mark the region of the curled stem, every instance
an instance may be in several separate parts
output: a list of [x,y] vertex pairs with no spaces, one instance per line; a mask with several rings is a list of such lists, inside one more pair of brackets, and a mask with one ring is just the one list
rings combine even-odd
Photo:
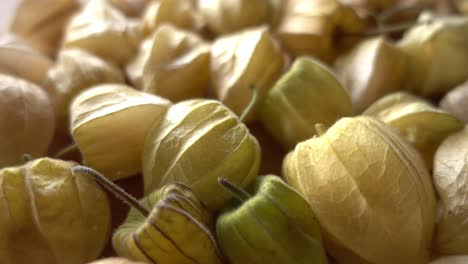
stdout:
[[148,209],[144,206],[136,199],[120,187],[108,179],[103,175],[95,170],[84,166],[79,165],[73,168],[72,171],[74,174],[77,173],[86,174],[93,177],[95,180],[115,195],[124,202],[128,204],[132,207],[137,210],[146,218],[150,213]]
[[60,159],[65,156],[77,150],[78,150],[78,146],[74,143],[69,145],[57,152],[54,156],[54,158]]
[[255,105],[256,105],[258,98],[258,92],[256,88],[252,85],[250,88],[252,92],[252,97],[247,106],[242,113],[239,119],[240,119],[241,122],[245,123],[246,119],[253,110]]
[[242,202],[244,202],[250,199],[251,197],[251,195],[242,189],[238,187],[225,178],[220,177],[219,179],[218,177],[218,183],[223,187],[229,192]]

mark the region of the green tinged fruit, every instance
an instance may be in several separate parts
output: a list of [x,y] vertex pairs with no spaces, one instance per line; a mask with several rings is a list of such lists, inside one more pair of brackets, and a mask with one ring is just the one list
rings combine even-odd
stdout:
[[274,137],[279,142],[283,145],[285,149],[292,149],[297,143],[310,138],[317,134],[314,124],[321,123],[328,126],[333,124],[336,120],[344,116],[349,116],[353,114],[351,100],[346,91],[333,74],[326,66],[314,59],[305,57],[299,57],[293,64],[290,70],[280,78],[280,79],[268,93],[258,108],[262,122],[267,129]]
[[291,263],[298,264],[302,263],[317,264],[327,263],[325,252],[322,246],[320,230],[310,207],[303,197],[287,185],[277,176],[271,175],[257,178],[247,189],[248,193],[237,188],[222,178],[221,184],[231,186],[227,188],[232,190],[244,199],[243,203],[237,202],[234,206],[229,208],[218,218],[216,226],[218,239],[221,247],[231,264],[255,264],[259,263],[280,264]]

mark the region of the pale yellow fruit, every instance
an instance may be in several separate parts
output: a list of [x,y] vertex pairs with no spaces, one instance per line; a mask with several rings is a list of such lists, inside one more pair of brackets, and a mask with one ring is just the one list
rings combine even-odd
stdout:
[[436,200],[430,176],[421,158],[415,149],[402,138],[394,128],[370,117],[357,117],[355,118],[342,118],[320,136],[300,143],[284,160],[283,174],[289,184],[304,195],[310,204],[320,224],[329,254],[340,263],[372,263],[387,264],[401,263],[424,264],[429,260],[430,248],[435,221],[436,207]]
[[[272,87],[274,83],[280,76],[287,63],[285,55],[281,51],[279,46],[266,26],[262,26],[230,35],[226,35],[216,40],[212,46],[211,59],[211,76],[214,92],[217,98],[237,115],[241,115],[252,99],[253,93],[252,89],[256,89],[257,93],[262,97]],[[254,119],[256,115],[254,111],[250,118]]]
[[5,168],[0,171],[0,234],[0,257],[2,264],[81,264],[96,259],[101,253],[109,238],[110,232],[110,208],[106,194],[94,180],[85,176],[72,174],[72,169],[76,163],[45,158],[31,161],[22,166]]
[[151,38],[142,43],[139,52],[135,58],[127,67],[127,74],[135,85],[137,87],[141,88],[146,92],[162,96],[175,102],[190,98],[201,97],[205,94],[210,80],[210,45],[192,32],[182,30],[170,25],[166,24],[159,27]]
[[35,157],[40,157],[45,154],[52,140],[55,125],[55,121],[53,107],[46,93],[38,86],[27,81],[6,75],[0,74],[0,168],[21,164],[23,154],[29,154]]
[[135,90],[125,85],[113,84],[95,86],[78,95],[74,100],[71,106],[71,133],[83,156],[84,164],[102,173],[111,180],[133,176],[141,171],[141,158],[145,136],[152,125],[159,122],[163,117],[170,104],[169,100]]

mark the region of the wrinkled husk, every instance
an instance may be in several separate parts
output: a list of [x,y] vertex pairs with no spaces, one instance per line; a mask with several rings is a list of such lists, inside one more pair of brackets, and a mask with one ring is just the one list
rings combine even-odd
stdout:
[[446,94],[440,103],[440,107],[446,111],[450,113],[462,121],[468,124],[468,82],[466,82],[461,85],[455,88]]
[[133,261],[123,258],[116,257],[112,257],[110,258],[101,259],[91,262],[87,263],[90,264],[144,264],[144,262],[137,262]]
[[29,154],[35,157],[40,157],[45,154],[53,136],[55,123],[55,119],[52,105],[46,93],[39,86],[27,81],[6,75],[0,74],[0,168],[7,166],[17,165],[21,163],[23,154]]
[[52,62],[50,58],[36,50],[32,48],[21,39],[14,35],[3,35],[0,39],[0,73],[11,75],[28,80],[41,86],[46,78],[48,69],[52,66]]
[[429,260],[429,252],[435,220],[436,206],[435,196],[429,173],[417,151],[402,138],[394,128],[370,117],[358,117],[341,119],[319,137],[300,143],[285,159],[283,165],[284,175],[288,183],[304,195],[310,204],[321,226],[326,244],[328,248],[327,252],[340,263],[413,263],[424,264]]
[[136,87],[142,88],[146,92],[158,95],[171,100],[175,102],[196,97],[202,97],[209,86],[210,78],[210,48],[209,44],[193,33],[181,30],[171,25],[166,24],[159,27],[151,38],[142,43],[139,52],[135,58],[127,67],[127,74]]
[[75,49],[65,49],[60,52],[56,64],[48,71],[46,86],[55,109],[57,130],[59,134],[69,134],[69,110],[73,98],[81,92],[95,85],[106,83],[124,83],[125,79],[124,75],[118,68],[83,50]]
[[335,0],[290,0],[286,3],[284,14],[276,32],[286,49],[295,56],[306,55],[311,55],[327,61],[332,59],[336,54],[338,48],[337,44],[342,44],[348,41],[345,37],[339,41],[335,39],[337,32],[354,33],[361,31],[365,26],[354,10],[339,3]]
[[182,182],[190,187],[194,192],[207,207],[214,210],[221,209],[231,197],[217,183],[218,177],[224,177],[240,187],[244,187],[256,177],[259,170],[261,151],[257,141],[249,132],[246,126],[228,109],[218,101],[202,99],[183,101],[170,107],[163,121],[153,126],[146,139],[143,155],[143,168],[145,195],[169,183]]
[[315,127],[316,124],[321,123],[327,126],[331,125],[340,118],[346,116],[351,116],[353,112],[351,102],[349,95],[330,70],[324,65],[314,59],[305,57],[299,57],[293,64],[287,73],[282,76],[268,93],[258,107],[260,118],[265,127],[276,140],[281,143],[284,148],[288,150],[293,148],[297,143],[310,138],[317,134]]
[[109,0],[111,4],[117,8],[126,15],[130,17],[137,17],[141,15],[151,1],[149,0]]
[[327,258],[321,242],[321,235],[319,226],[307,201],[278,177],[273,175],[258,177],[247,189],[251,197],[241,205],[238,201],[233,207],[228,208],[218,219],[216,224],[217,236],[221,247],[232,264],[261,264],[265,263],[276,264],[292,263],[297,264],[307,264],[311,263],[326,264]]
[[136,52],[140,38],[138,31],[135,25],[129,20],[121,12],[104,0],[90,0],[79,14],[72,19],[67,27],[63,46],[66,48],[80,48],[88,51],[100,57],[106,61],[114,63],[118,65],[124,65]]
[[424,13],[418,18],[419,23],[426,22],[425,24],[415,26],[406,33],[403,38],[398,44],[399,48],[410,57],[410,62],[408,70],[406,72],[406,88],[417,92],[427,96],[436,96],[448,91],[468,79],[468,17],[461,16],[443,17],[439,17],[431,13]]
[[380,120],[397,128],[404,138],[415,146],[420,152],[423,157],[428,168],[432,170],[434,155],[440,143],[449,135],[463,128],[463,123],[455,117],[444,111],[433,106],[428,102],[423,99],[405,92],[397,92],[385,96],[372,104],[363,114],[373,116]]
[[468,195],[468,126],[464,130],[450,136],[441,144],[436,153],[434,161],[434,183],[440,199],[443,211],[436,228],[436,234],[435,245],[436,251],[445,255],[468,254],[468,201],[466,198]]
[[199,0],[198,7],[199,5],[200,12],[205,20],[209,29],[213,32],[218,35],[226,34],[242,30],[251,27],[267,24],[274,25],[279,18],[279,16],[281,1],[275,0],[203,0]]
[[379,98],[389,93],[402,89],[404,79],[403,79],[408,61],[408,57],[394,46],[393,44],[382,37],[376,37],[362,42],[349,53],[343,57],[339,58],[335,65],[339,79],[348,90],[352,101],[355,113],[360,113],[364,110]]
[[182,29],[194,31],[200,31],[204,25],[204,22],[196,7],[195,0],[160,0],[158,1],[154,1],[149,4],[143,16],[141,24],[141,31],[144,36],[150,36],[161,24],[167,23]]
[[0,182],[2,202],[0,206],[0,231],[2,235],[0,239],[0,257],[2,264],[60,264],[64,263],[75,264],[82,264],[97,258],[107,242],[110,231],[110,209],[106,194],[91,178],[81,175],[73,175],[72,170],[76,163],[46,158],[29,162],[23,166],[6,168],[0,171]]
[[70,112],[71,118],[71,133],[83,156],[83,160],[86,165],[97,170],[113,180],[131,176],[141,171],[141,156],[145,137],[151,126],[161,120],[171,103],[165,99],[135,90],[125,85],[115,84],[97,85],[76,96],[72,103]]
[[65,27],[71,18],[80,8],[80,1],[76,0],[43,0],[39,1],[35,0],[22,0],[17,10],[11,25],[11,31],[22,37],[25,40],[33,47],[39,50],[43,53],[53,57],[58,50],[62,40]]
[[448,256],[450,257],[445,257],[438,259],[435,260],[429,263],[430,264],[464,264],[468,263],[468,256]]
[[[253,95],[252,88],[256,90],[259,96],[263,96],[280,76],[286,66],[287,61],[279,46],[266,26],[262,26],[234,34],[224,36],[216,40],[212,46],[211,57],[211,76],[214,92],[217,98],[237,115],[241,115],[251,100]],[[248,118],[255,119],[256,115],[255,110]]]
[[118,255],[126,257],[130,259],[142,261],[149,263],[168,264],[200,263],[217,264],[221,262],[216,243],[211,233],[210,228],[213,223],[213,217],[188,187],[180,184],[170,184],[157,191],[153,192],[140,201],[150,211],[150,215],[146,218],[135,209],[131,209],[125,222],[113,235],[113,245]]

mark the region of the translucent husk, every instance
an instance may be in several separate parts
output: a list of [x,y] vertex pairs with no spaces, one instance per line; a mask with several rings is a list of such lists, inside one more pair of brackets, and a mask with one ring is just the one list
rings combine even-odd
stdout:
[[[41,86],[44,81],[48,70],[52,65],[52,60],[45,55],[31,47],[20,38],[11,34],[3,35],[0,39],[0,72],[6,74],[16,76],[20,78],[28,80]],[[28,64],[28,68],[24,66]]]
[[[253,95],[252,88],[255,88],[259,95],[263,97],[280,76],[286,66],[287,61],[285,56],[266,25],[240,32],[231,35],[227,35],[217,39],[212,46],[211,59],[211,75],[214,92],[217,98],[239,116],[242,113],[251,100]],[[255,119],[256,114],[254,110],[249,119]]]
[[205,93],[209,84],[210,78],[209,74],[210,70],[210,48],[209,44],[195,34],[190,32],[178,29],[168,24],[163,24],[157,29],[153,36],[142,43],[139,52],[135,58],[127,67],[127,74],[136,87],[142,88],[146,92],[161,96],[175,102],[191,98],[202,97]]
[[17,10],[11,25],[11,31],[20,36],[25,40],[33,47],[37,49],[43,53],[53,57],[58,50],[61,43],[65,27],[71,18],[80,8],[80,4],[78,0],[43,0],[39,1],[35,0],[22,0]]
[[137,17],[141,15],[151,1],[149,0],[109,0],[111,4],[117,8],[126,15],[130,17]]
[[83,50],[77,49],[65,49],[60,52],[56,64],[48,71],[46,86],[52,101],[54,105],[56,117],[57,131],[60,134],[69,134],[69,116],[70,106],[73,98],[81,92],[96,85],[106,83],[125,83],[125,78],[122,72],[115,66],[106,62],[95,56]]
[[339,58],[335,63],[335,67],[339,78],[343,84],[348,89],[352,102],[355,113],[360,113],[364,110],[379,98],[387,94],[401,89],[403,85],[405,73],[408,61],[406,55],[396,48],[393,44],[382,37],[375,37],[362,42],[347,54]]
[[417,151],[402,138],[394,128],[370,117],[357,117],[355,118],[342,118],[325,132],[321,132],[320,136],[301,143],[285,158],[283,165],[283,173],[288,183],[306,197],[321,226],[329,254],[340,263],[419,263],[428,263],[436,212],[436,201],[430,175]]
[[[468,46],[468,18],[463,16],[440,17],[430,13],[422,13],[418,20],[420,23],[408,31],[403,38],[398,44],[399,48],[410,57],[410,64],[405,76],[407,89],[413,90],[426,96],[436,96],[444,93],[468,79]],[[422,21],[427,23],[421,25]]]
[[247,263],[252,264],[261,264],[265,263],[278,264],[290,263],[301,264],[311,263],[326,264],[327,258],[321,242],[321,235],[319,226],[308,203],[302,196],[287,185],[279,177],[272,175],[258,177],[247,189],[247,200],[236,203],[221,214],[217,221],[217,236],[221,247],[229,260],[233,264]]
[[129,20],[118,10],[105,0],[90,0],[82,10],[72,19],[67,27],[63,46],[66,48],[78,48],[83,49],[100,57],[106,61],[121,65],[126,64],[131,57],[135,54],[140,38],[136,25]]
[[433,164],[434,155],[439,144],[449,135],[463,128],[463,123],[455,117],[446,112],[435,107],[423,99],[405,92],[397,92],[385,96],[372,104],[363,114],[373,116],[384,122],[397,128],[406,140],[414,145],[421,153],[429,169],[431,169]]
[[0,74],[0,168],[21,164],[23,154],[30,154],[35,157],[40,157],[44,155],[52,140],[55,124],[53,107],[45,91],[31,82],[6,75]]
[[337,32],[354,33],[361,31],[364,27],[363,22],[352,9],[341,4],[336,0],[289,0],[284,8],[284,14],[276,31],[280,40],[287,50],[295,56],[306,55],[311,55],[324,60],[331,60],[335,55],[338,48],[337,43],[346,43],[347,39],[336,40],[335,36]]
[[45,158],[31,161],[22,166],[0,169],[0,182],[2,202],[0,206],[0,231],[2,235],[0,242],[0,258],[3,264],[60,264],[64,263],[75,264],[80,264],[97,259],[107,242],[110,231],[110,209],[106,194],[92,179],[75,175],[71,172],[76,163]]
[[200,12],[205,20],[209,29],[216,34],[219,35],[231,33],[251,27],[258,26],[264,24],[270,24],[274,26],[279,18],[279,14],[281,1],[275,0],[257,0],[253,1],[249,0],[199,0],[198,5]]
[[249,132],[247,128],[234,114],[218,101],[202,99],[195,99],[182,102],[171,106],[163,121],[153,126],[146,139],[143,155],[143,169],[145,194],[147,194],[167,184],[175,182],[181,182],[189,186],[205,205],[210,209],[217,210],[221,209],[231,197],[218,185],[217,180],[221,175],[239,186],[244,187],[256,177],[259,170],[261,151],[257,141]]
[[91,262],[87,263],[90,264],[144,264],[144,262],[137,262],[133,261],[123,258],[116,257],[112,257],[110,258],[101,259]]
[[340,118],[346,116],[351,116],[353,112],[350,98],[345,89],[338,81],[330,69],[313,58],[299,57],[292,65],[288,72],[282,76],[264,98],[258,107],[260,118],[265,127],[276,140],[281,143],[284,148],[288,150],[293,149],[297,143],[310,138],[317,134],[314,124],[321,123],[327,126],[331,125]]
[[180,184],[170,184],[148,195],[140,201],[151,213],[146,217],[132,207],[124,224],[113,234],[113,245],[118,255],[132,259],[151,263],[168,264],[200,263],[213,264],[221,264],[221,258],[215,241],[211,233],[210,228],[213,222],[213,217],[188,187]]
[[439,196],[442,209],[442,213],[436,227],[435,250],[444,255],[468,255],[468,223],[466,220],[468,217],[468,201],[466,198],[468,194],[468,126],[465,129],[448,137],[440,146],[437,151],[434,160],[434,183]]
[[468,82],[464,83],[445,94],[443,98],[440,103],[440,107],[444,110],[450,113],[465,123],[468,123]]
[[170,104],[169,100],[135,90],[125,85],[115,84],[106,84],[96,86],[87,90],[75,97],[70,109],[72,135],[83,156],[84,164],[103,173],[112,180],[131,176],[141,171],[141,157],[145,137],[151,126],[161,120]]
[[204,21],[196,7],[196,0],[160,0],[158,1],[154,1],[149,4],[142,19],[141,26],[141,30],[144,36],[149,36],[161,25],[165,23],[171,24],[179,28],[187,30],[196,31],[201,30],[204,25]]
[[449,257],[445,257],[437,259],[429,263],[430,264],[463,264],[468,263],[468,256],[447,256]]

